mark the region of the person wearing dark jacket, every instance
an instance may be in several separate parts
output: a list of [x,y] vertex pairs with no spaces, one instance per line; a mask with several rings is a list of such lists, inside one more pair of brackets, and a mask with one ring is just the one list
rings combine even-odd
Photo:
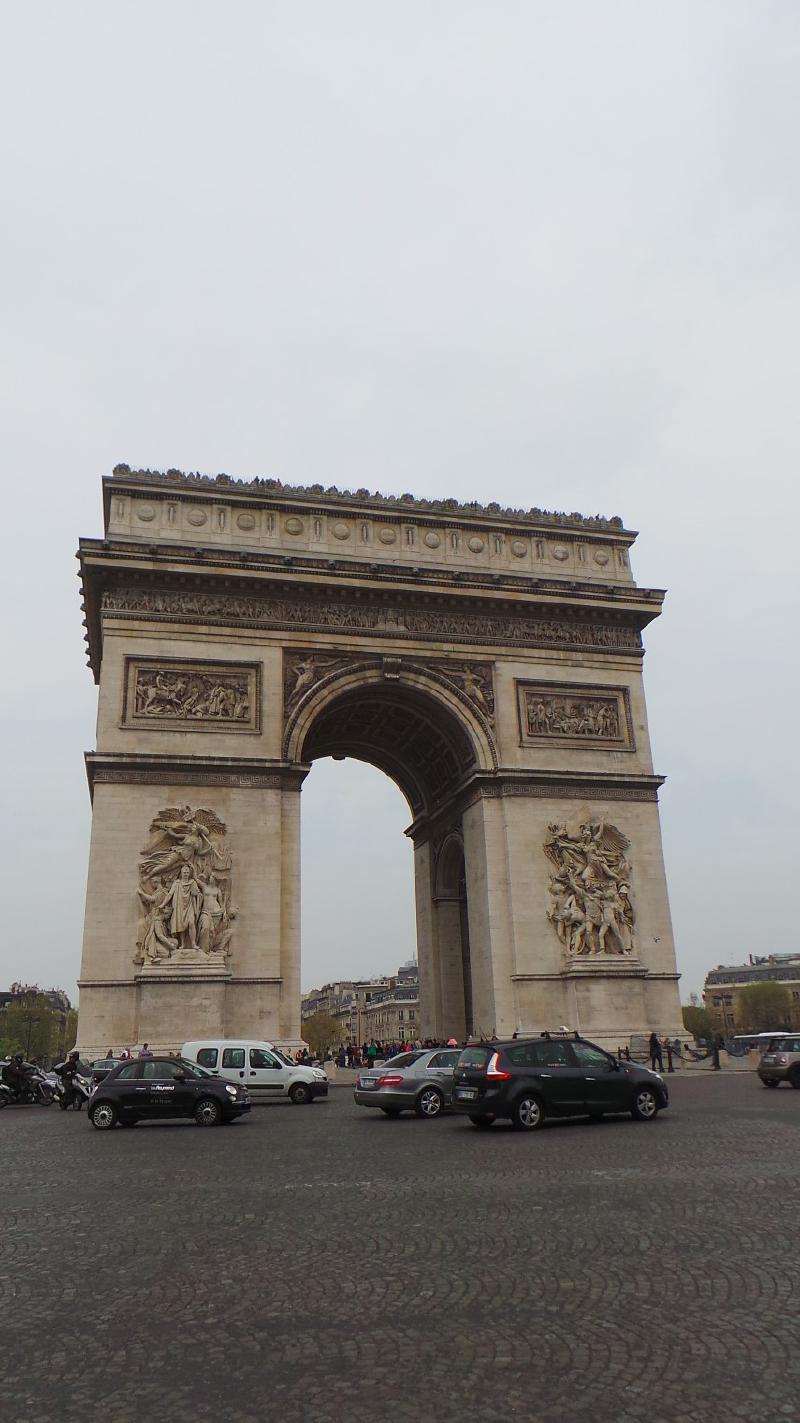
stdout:
[[649,1042],[649,1046],[650,1066],[653,1071],[658,1070],[663,1072],[663,1060],[661,1044],[657,1034],[654,1030],[650,1035]]
[[60,1104],[65,1111],[72,1106],[76,1095],[74,1079],[78,1072],[79,1054],[77,1049],[72,1051],[64,1061],[56,1065],[53,1070],[61,1078],[64,1088],[64,1095]]

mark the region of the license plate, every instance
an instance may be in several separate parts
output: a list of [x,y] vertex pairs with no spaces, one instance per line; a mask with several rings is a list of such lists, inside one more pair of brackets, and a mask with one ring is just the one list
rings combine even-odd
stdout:
[[473,1089],[468,1089],[461,1088],[456,1089],[455,1096],[460,1099],[465,1100],[474,1100],[477,1096],[477,1090]]
[[359,1081],[359,1086],[361,1090],[376,1090],[378,1085],[376,1081],[366,1080]]

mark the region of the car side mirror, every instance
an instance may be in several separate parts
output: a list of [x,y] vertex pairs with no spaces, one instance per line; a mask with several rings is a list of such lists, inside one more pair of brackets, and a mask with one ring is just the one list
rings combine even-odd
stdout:
[[186,1073],[180,1072],[175,1074],[175,1080],[179,1082],[186,1082]]
[[616,1072],[620,1071],[621,1065],[617,1059],[612,1057],[609,1060],[611,1070]]

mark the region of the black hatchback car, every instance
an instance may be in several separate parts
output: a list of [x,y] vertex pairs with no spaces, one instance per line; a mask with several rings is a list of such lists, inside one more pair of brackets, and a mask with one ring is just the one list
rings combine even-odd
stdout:
[[195,1063],[182,1058],[154,1057],[118,1063],[91,1093],[88,1110],[89,1119],[96,1130],[109,1130],[117,1124],[127,1128],[142,1120],[163,1120],[171,1118],[192,1117],[198,1126],[212,1126],[231,1121],[250,1110],[250,1096],[244,1087],[226,1082]]
[[646,1068],[618,1059],[584,1038],[545,1034],[537,1038],[468,1046],[462,1051],[454,1073],[452,1106],[455,1111],[466,1114],[475,1127],[487,1128],[497,1119],[508,1119],[516,1130],[534,1131],[549,1117],[583,1116],[598,1119],[607,1114],[629,1113],[637,1120],[652,1121],[660,1110],[668,1106],[668,1091],[662,1077]]

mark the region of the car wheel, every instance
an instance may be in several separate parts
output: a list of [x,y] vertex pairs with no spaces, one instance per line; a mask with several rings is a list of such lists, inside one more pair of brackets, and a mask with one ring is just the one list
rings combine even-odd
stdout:
[[203,1099],[196,1106],[194,1112],[194,1119],[197,1126],[208,1127],[219,1125],[221,1118],[221,1108],[219,1103],[213,1099]]
[[442,1093],[436,1088],[430,1087],[424,1089],[419,1095],[415,1104],[415,1113],[419,1118],[432,1119],[439,1116],[443,1110],[444,1100]]
[[96,1105],[91,1112],[90,1117],[93,1127],[99,1131],[108,1130],[114,1127],[118,1119],[118,1112],[111,1102],[103,1102]]
[[631,1110],[633,1120],[644,1121],[654,1120],[659,1110],[658,1102],[654,1091],[649,1087],[641,1087],[636,1092]]
[[301,1083],[292,1087],[289,1093],[290,1100],[296,1105],[305,1105],[310,1103],[312,1099],[310,1088],[306,1085]]
[[394,1119],[398,1118],[400,1114],[400,1109],[394,1108],[384,1107],[380,1110],[388,1117]]
[[[763,1081],[763,1085],[767,1088],[774,1088],[779,1085],[778,1081],[774,1079]],[[800,1081],[798,1083],[794,1085],[800,1085]]]
[[470,1115],[469,1120],[473,1126],[479,1129],[487,1129],[494,1125],[495,1120],[495,1116],[480,1116]]
[[517,1099],[512,1109],[511,1118],[512,1127],[516,1130],[527,1131],[533,1131],[539,1129],[544,1121],[544,1111],[541,1101],[535,1096],[531,1094],[525,1094]]

